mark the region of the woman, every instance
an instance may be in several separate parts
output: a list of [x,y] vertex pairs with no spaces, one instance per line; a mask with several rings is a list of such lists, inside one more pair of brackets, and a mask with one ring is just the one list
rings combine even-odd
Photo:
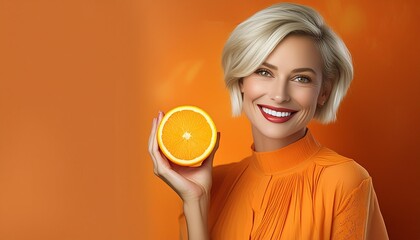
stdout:
[[371,178],[365,169],[352,160],[342,156],[318,143],[306,127],[313,118],[325,124],[334,121],[340,103],[345,95],[353,77],[353,69],[349,52],[342,41],[323,21],[322,17],[314,10],[305,6],[284,3],[274,5],[257,13],[242,23],[233,31],[224,48],[222,59],[226,85],[230,92],[234,116],[244,112],[252,125],[253,143],[251,156],[239,162],[212,168],[212,162],[215,152],[198,168],[181,167],[169,163],[159,150],[156,140],[156,129],[162,117],[162,113],[154,120],[149,141],[149,151],[154,163],[155,173],[174,189],[183,201],[184,214],[189,239],[388,239],[386,228],[379,209]]

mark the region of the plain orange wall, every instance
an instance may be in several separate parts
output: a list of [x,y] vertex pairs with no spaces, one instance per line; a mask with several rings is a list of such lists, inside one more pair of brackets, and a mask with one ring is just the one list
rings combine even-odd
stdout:
[[[42,0],[0,0],[0,239],[10,240],[33,239],[79,239],[176,239],[180,203],[175,193],[154,175],[147,151],[147,142],[152,120],[159,110],[167,110],[180,104],[195,104],[205,109],[212,115],[222,136],[215,163],[220,164],[239,160],[248,154],[252,142],[248,123],[244,117],[234,119],[230,117],[229,97],[223,85],[220,58],[223,43],[235,26],[256,11],[277,1],[200,1],[68,0],[64,1]],[[416,152],[419,142],[420,58],[419,7],[415,1],[347,1],[326,0],[322,1],[296,1],[316,7],[329,23],[344,39],[353,55],[355,74],[353,85],[340,110],[338,123],[327,126],[312,124],[311,129],[321,142],[342,154],[354,158],[368,170],[373,177],[375,187],[391,239],[419,239],[419,156]]]

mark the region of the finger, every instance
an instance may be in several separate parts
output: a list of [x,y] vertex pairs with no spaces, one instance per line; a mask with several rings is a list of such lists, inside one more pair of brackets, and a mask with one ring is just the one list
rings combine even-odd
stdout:
[[152,159],[154,167],[154,171],[156,175],[160,175],[158,173],[158,169],[161,168],[158,164],[158,160],[163,157],[162,156],[161,152],[159,151],[159,147],[157,141],[157,133],[156,133],[160,122],[162,118],[162,114],[159,110],[158,117],[153,119],[152,127],[151,132],[149,138],[149,153]]
[[221,133],[219,132],[217,132],[217,136],[215,146],[212,151],[208,158],[204,161],[202,166],[205,167],[210,167],[212,166],[214,157],[219,147],[220,140],[221,136]]
[[148,146],[149,154],[152,160],[154,173],[157,174],[157,166],[156,159],[155,155],[153,151],[155,142],[154,142],[155,140],[157,120],[157,118],[154,118],[152,122],[152,126],[151,131],[149,138],[149,144]]
[[164,113],[160,111],[156,120],[156,126],[154,131],[152,134],[152,146],[151,152],[152,150],[152,156],[154,160],[155,166],[155,174],[161,177],[162,177],[167,174],[167,172],[172,170],[172,169],[167,158],[163,154],[159,147],[159,145],[157,139],[157,131],[158,127],[163,119]]
[[150,155],[152,153],[152,149],[154,138],[156,126],[156,122],[158,120],[155,118],[153,118],[151,130],[149,137],[148,144],[148,150]]
[[157,133],[158,127],[162,119],[162,112],[159,111],[158,116],[158,117],[154,119],[152,128],[149,141],[149,144],[151,148],[150,150],[152,150],[149,152],[156,152],[159,147],[158,148],[157,137]]
[[159,154],[160,156],[159,148],[157,140],[157,129],[162,119],[163,115],[164,114],[160,111],[159,111],[154,128],[152,131],[152,136],[151,134],[152,142],[152,152],[155,154]]
[[221,137],[221,133],[219,132],[217,132],[217,137],[215,147],[213,150],[214,153],[218,150]]

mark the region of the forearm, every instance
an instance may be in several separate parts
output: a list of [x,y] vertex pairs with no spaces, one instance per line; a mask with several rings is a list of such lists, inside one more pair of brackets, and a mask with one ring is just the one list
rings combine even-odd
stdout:
[[208,211],[209,201],[208,197],[203,197],[196,200],[192,200],[184,203],[183,207],[184,209],[184,213],[187,225],[188,237],[189,240],[208,240],[209,236],[207,222],[208,224]]

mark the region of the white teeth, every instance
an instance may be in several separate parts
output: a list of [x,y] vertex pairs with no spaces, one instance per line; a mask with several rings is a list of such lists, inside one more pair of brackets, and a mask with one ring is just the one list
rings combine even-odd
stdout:
[[264,107],[262,108],[264,112],[272,116],[279,117],[287,117],[291,115],[291,112],[278,112],[271,109],[269,109]]

